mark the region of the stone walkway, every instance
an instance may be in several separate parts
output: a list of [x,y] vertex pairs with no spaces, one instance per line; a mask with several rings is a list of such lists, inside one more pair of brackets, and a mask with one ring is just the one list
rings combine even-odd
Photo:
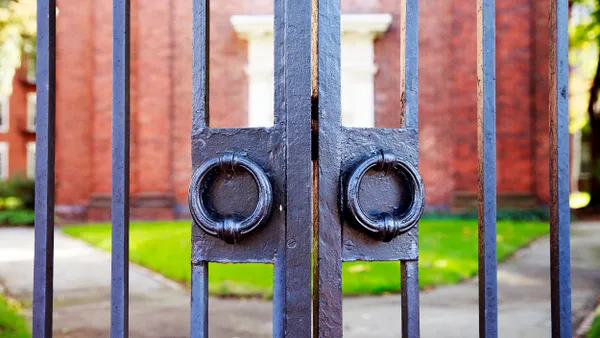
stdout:
[[[55,337],[108,337],[110,305],[110,257],[107,253],[57,232],[55,244]],[[550,337],[549,241],[545,237],[523,250],[499,268],[499,327],[501,337]],[[130,274],[131,282],[130,337],[189,337],[189,293],[185,288],[143,268],[132,264]],[[441,287],[421,294],[421,319],[422,337],[478,337],[477,280],[471,280],[456,286]],[[595,298],[600,292],[600,223],[580,223],[572,226],[573,301],[574,316],[578,321],[593,307]],[[271,337],[271,303],[258,300],[240,300],[211,298],[210,303],[210,337]],[[400,337],[400,296],[394,296],[344,299],[345,337]],[[33,252],[33,233],[31,229],[0,229],[0,281],[12,296],[22,300],[27,307],[31,304]]]

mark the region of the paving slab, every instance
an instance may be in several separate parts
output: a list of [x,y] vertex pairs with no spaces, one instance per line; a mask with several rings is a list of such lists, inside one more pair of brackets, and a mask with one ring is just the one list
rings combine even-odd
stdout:
[[[85,243],[67,236],[57,230],[55,238],[55,309],[54,317],[55,337],[107,337],[109,333],[110,311],[110,255]],[[543,238],[524,249],[499,267],[499,331],[501,337],[537,337],[550,336],[549,238]],[[131,303],[130,308],[130,337],[189,337],[189,292],[186,288],[140,266],[131,263],[130,278]],[[476,278],[457,285],[441,287],[421,293],[421,337],[478,337],[478,288]],[[572,231],[573,305],[575,321],[582,319],[593,306],[600,287],[600,223],[574,223]],[[272,337],[272,307],[270,302],[253,299],[230,299],[210,298],[210,337]],[[381,297],[357,297],[344,300],[345,338],[400,337],[400,295]],[[33,265],[33,230],[25,228],[0,229],[0,281],[11,295],[23,301],[26,307],[31,304]]]

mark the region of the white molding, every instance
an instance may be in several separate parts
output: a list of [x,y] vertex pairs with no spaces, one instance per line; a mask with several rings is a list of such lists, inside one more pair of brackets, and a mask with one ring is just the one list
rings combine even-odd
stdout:
[[[388,30],[393,17],[389,14],[341,14],[341,44],[342,109],[341,116],[343,125],[349,127],[374,127],[375,120],[374,85],[374,77],[378,70],[377,66],[374,61],[374,40]],[[230,18],[233,29],[240,38],[248,41],[248,63],[245,70],[248,77],[248,123],[250,127],[270,127],[273,123],[274,97],[273,70],[274,60],[273,15],[237,15]]]
[[[371,36],[374,38],[386,32],[392,22],[392,15],[387,13],[382,14],[341,14],[341,30],[342,34],[363,34]],[[273,15],[233,15],[230,20],[234,30],[239,36],[247,40],[254,38],[265,36],[273,34],[274,20]]]
[[7,133],[10,127],[10,96],[6,95],[1,95],[0,98],[0,113],[2,123],[0,125],[0,133]]
[[37,93],[35,92],[29,92],[26,94],[27,100],[27,130],[31,132],[35,132],[36,130],[35,122],[37,111]]
[[26,166],[26,173],[28,178],[34,179],[35,178],[35,174],[36,166],[35,168],[36,152],[36,142],[34,141],[29,141],[31,142],[27,142],[26,149],[27,147]]
[[8,142],[0,142],[0,178],[1,180],[5,180],[9,178],[9,146]]

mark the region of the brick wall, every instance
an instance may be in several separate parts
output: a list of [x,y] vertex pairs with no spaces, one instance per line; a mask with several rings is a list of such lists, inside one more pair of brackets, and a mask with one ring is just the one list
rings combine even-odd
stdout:
[[[187,214],[187,192],[191,170],[190,152],[192,43],[192,1],[152,1],[132,0],[131,129],[131,184],[133,216],[137,218],[164,218]],[[78,3],[62,3],[58,28],[58,48],[57,199],[63,210],[87,210],[87,218],[106,218],[109,213],[111,165],[110,119],[111,115],[111,3],[106,1],[83,0]],[[475,193],[477,186],[476,97],[476,0],[454,0],[445,2],[422,0],[420,4],[420,168],[425,182],[429,207],[449,208],[459,192]],[[547,200],[547,42],[547,5],[533,1],[498,0],[498,176],[500,193],[532,194],[543,202]],[[273,0],[212,2],[210,54],[210,124],[214,127],[241,127],[247,123],[248,86],[245,68],[247,61],[247,43],[236,36],[228,20],[235,14],[272,14]],[[394,20],[388,32],[375,42],[375,61],[380,69],[375,78],[376,127],[397,127],[401,125],[400,106],[400,37],[399,26],[400,2],[395,0],[363,1],[342,1],[344,13],[391,13]]]
[[[57,213],[74,218],[85,217],[86,207],[92,193],[103,175],[111,175],[99,167],[99,171],[93,170],[98,149],[93,141],[99,136],[93,128],[93,120],[99,117],[95,113],[93,85],[95,80],[107,75],[96,72],[94,61],[95,43],[95,33],[92,28],[96,17],[92,16],[94,0],[82,0],[74,4],[66,4],[60,7],[60,13],[57,19],[57,93],[56,112],[57,116],[56,127],[56,193]],[[106,120],[107,126],[110,126],[110,121]],[[110,93],[108,87],[105,93]]]
[[0,133],[0,142],[4,142],[8,143],[8,173],[9,177],[17,175],[25,178],[27,171],[27,143],[35,140],[35,134],[27,131],[27,94],[31,92],[35,92],[35,85],[29,84],[26,80],[26,74],[24,68],[17,71],[13,81],[13,92],[9,99],[9,110],[8,123],[9,127],[7,131]]

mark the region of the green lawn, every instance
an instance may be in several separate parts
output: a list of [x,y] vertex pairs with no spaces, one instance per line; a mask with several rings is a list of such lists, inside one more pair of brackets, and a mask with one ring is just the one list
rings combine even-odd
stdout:
[[596,316],[586,336],[588,338],[600,338],[600,311],[599,313],[600,308],[596,308]]
[[12,300],[5,298],[3,294],[0,291],[0,338],[24,338],[31,337],[25,319],[19,314],[20,306]]
[[[478,265],[477,242],[477,220],[434,220],[428,219],[420,221],[420,286],[424,288],[435,285],[452,284],[473,276],[477,273]],[[164,221],[160,222],[132,222],[130,237],[130,260],[154,270],[172,279],[186,283],[190,282],[190,246],[191,227],[189,221]],[[214,294],[261,294],[268,298],[271,294],[273,274],[272,265],[252,264],[239,265],[233,264],[211,264],[209,276],[209,291]],[[345,294],[377,294],[399,291],[400,275],[400,267],[398,262],[355,262],[343,264],[343,290]],[[520,248],[549,231],[549,224],[540,222],[513,222],[503,221],[498,223],[498,257],[501,261]],[[61,228],[65,233],[82,239],[105,250],[110,250],[111,244],[110,224],[105,224],[70,226]]]

